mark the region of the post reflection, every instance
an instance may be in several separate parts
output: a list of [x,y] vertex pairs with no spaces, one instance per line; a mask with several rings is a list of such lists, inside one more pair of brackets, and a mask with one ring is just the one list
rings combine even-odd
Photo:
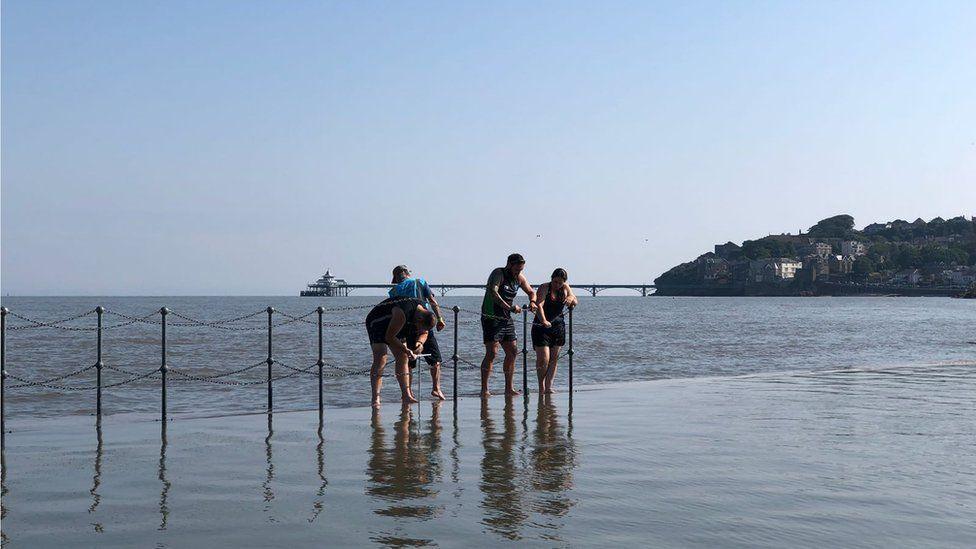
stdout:
[[481,465],[482,478],[479,486],[483,497],[481,505],[485,513],[482,521],[489,530],[511,540],[521,539],[521,529],[528,517],[524,507],[524,495],[519,482],[519,469],[515,460],[514,452],[516,445],[516,423],[513,398],[509,395],[505,400],[502,428],[500,433],[491,416],[487,398],[481,401],[481,420],[483,432],[484,455]]
[[[560,424],[556,408],[550,395],[541,395],[537,406],[536,423],[533,435],[533,446],[530,454],[532,466],[531,479],[531,487],[536,497],[532,506],[533,511],[542,515],[543,519],[538,521],[540,526],[558,530],[562,524],[554,520],[566,515],[576,502],[570,496],[573,486],[573,470],[577,464],[576,449],[568,430],[564,431]],[[571,411],[567,421],[571,424]]]
[[166,475],[166,463],[167,435],[167,424],[162,420],[160,434],[160,456],[158,470],[158,478],[161,483],[161,487],[159,503],[160,523],[158,530],[165,530],[167,526],[169,511],[167,501],[171,484]]
[[[5,504],[9,490],[8,489],[6,480],[7,476],[7,467],[4,446],[0,446],[0,522],[7,517],[8,509]],[[0,543],[5,544],[9,543],[9,539],[5,531],[0,528]]]
[[328,482],[324,473],[324,466],[325,462],[324,455],[324,440],[321,423],[317,432],[319,441],[316,447],[317,472],[320,483],[319,487],[316,493],[316,498],[313,504],[313,508],[312,513],[308,520],[310,523],[315,521],[322,512],[324,508],[324,497]]
[[[413,411],[410,406],[402,406],[393,428],[392,446],[388,442],[388,438],[378,409],[373,409],[371,423],[372,433],[368,452],[366,493],[376,501],[377,506],[374,511],[377,515],[394,518],[398,523],[417,521],[426,521],[437,516],[444,507],[434,502],[439,492],[435,485],[441,479],[442,473],[438,455],[442,430],[440,424],[440,401],[433,401],[430,417],[425,434],[413,429]],[[412,546],[433,544],[433,540],[404,537],[398,526],[396,532],[374,536],[373,541],[389,546]]]
[[[96,418],[96,450],[94,464],[94,471],[90,493],[92,496],[92,502],[88,510],[90,514],[95,512],[101,501],[101,496],[98,492],[101,482],[101,468],[103,452],[103,437],[101,423],[101,417]],[[98,521],[91,523],[95,531],[100,533],[104,531],[104,526]]]
[[272,438],[274,433],[273,428],[273,415],[269,413],[267,419],[267,435],[265,439],[266,465],[266,476],[265,480],[262,484],[263,490],[263,496],[265,504],[264,511],[268,514],[271,510],[271,502],[276,498],[272,486],[272,482],[275,476],[273,460]]

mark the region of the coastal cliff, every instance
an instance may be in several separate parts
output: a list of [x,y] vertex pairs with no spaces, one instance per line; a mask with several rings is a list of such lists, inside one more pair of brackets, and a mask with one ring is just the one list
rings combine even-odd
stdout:
[[672,268],[654,280],[659,296],[774,296],[843,295],[960,295],[976,282],[976,218],[954,217],[947,220],[937,217],[927,222],[919,218],[912,222],[901,220],[869,224],[860,230],[854,229],[854,217],[843,214],[821,220],[805,233],[770,235],[738,244],[731,242],[715,245],[714,250]]

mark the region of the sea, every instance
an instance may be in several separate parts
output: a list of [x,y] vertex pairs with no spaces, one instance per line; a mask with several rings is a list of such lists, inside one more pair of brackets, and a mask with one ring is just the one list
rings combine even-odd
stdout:
[[[946,298],[696,298],[582,297],[573,314],[573,393],[568,392],[569,358],[564,347],[552,396],[535,391],[534,352],[517,355],[515,376],[524,396],[477,399],[481,358],[480,297],[442,297],[448,326],[436,335],[444,358],[442,385],[448,401],[431,399],[429,369],[422,363],[413,382],[421,403],[402,408],[394,378],[387,379],[381,409],[369,408],[369,346],[362,320],[379,297],[331,298],[265,297],[6,297],[3,480],[2,540],[5,546],[189,547],[338,546],[434,546],[883,547],[976,547],[976,302]],[[160,421],[161,307],[166,307],[167,422]],[[322,306],[323,415],[318,415],[318,306]],[[102,416],[95,413],[99,348],[96,307],[101,305]],[[268,414],[269,306],[274,411]],[[492,376],[492,390],[500,394],[504,377],[498,363]],[[459,398],[454,402],[455,356]]]

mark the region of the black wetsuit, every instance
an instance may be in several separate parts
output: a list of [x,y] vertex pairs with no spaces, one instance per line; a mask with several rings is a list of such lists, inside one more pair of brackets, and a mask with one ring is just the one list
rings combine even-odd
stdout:
[[419,300],[399,297],[386,299],[375,306],[366,317],[365,321],[370,343],[386,343],[386,333],[393,315],[393,311],[396,307],[402,310],[406,318],[404,325],[397,335],[397,339],[415,341],[418,336],[416,328],[416,316],[419,308],[422,304]]
[[532,342],[534,347],[542,347],[561,346],[565,345],[565,323],[563,313],[568,292],[563,288],[554,295],[550,284],[546,284],[545,300],[543,304],[543,310],[547,319],[552,325],[548,328],[543,326],[537,313],[531,331]]
[[511,341],[517,340],[516,330],[510,311],[497,304],[493,298],[491,288],[492,284],[500,278],[498,285],[498,292],[503,301],[512,307],[519,288],[518,276],[512,276],[508,268],[500,267],[493,270],[486,285],[486,292],[483,300],[481,321],[483,332],[483,339],[484,343]]

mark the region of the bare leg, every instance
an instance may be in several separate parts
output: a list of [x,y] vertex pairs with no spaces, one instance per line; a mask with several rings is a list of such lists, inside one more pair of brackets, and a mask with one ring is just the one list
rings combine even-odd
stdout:
[[505,391],[507,395],[518,395],[522,393],[514,388],[514,379],[515,365],[517,353],[517,341],[503,341],[502,346],[505,353],[503,369],[505,377]]
[[492,369],[492,365],[497,353],[498,342],[486,342],[485,345],[486,349],[486,353],[481,365],[481,397],[486,398],[491,396],[488,386],[488,382]]
[[382,385],[382,376],[386,361],[387,351],[387,345],[380,343],[371,343],[372,355],[372,363],[370,375],[372,394],[372,406],[375,408],[380,406],[380,393]]
[[546,389],[547,367],[549,360],[549,348],[545,346],[535,346],[536,356],[536,365],[539,387],[539,394],[545,394]]
[[431,395],[441,400],[446,400],[446,398],[443,394],[440,385],[440,381],[441,363],[439,362],[431,366],[431,374],[432,388]]
[[413,396],[410,384],[410,376],[408,356],[404,353],[395,353],[396,369],[396,374],[401,391],[402,397],[402,402],[406,404],[419,402]]
[[556,374],[558,357],[559,357],[560,346],[553,346],[549,348],[549,357],[545,382],[546,386],[545,394],[553,394],[553,381]]

